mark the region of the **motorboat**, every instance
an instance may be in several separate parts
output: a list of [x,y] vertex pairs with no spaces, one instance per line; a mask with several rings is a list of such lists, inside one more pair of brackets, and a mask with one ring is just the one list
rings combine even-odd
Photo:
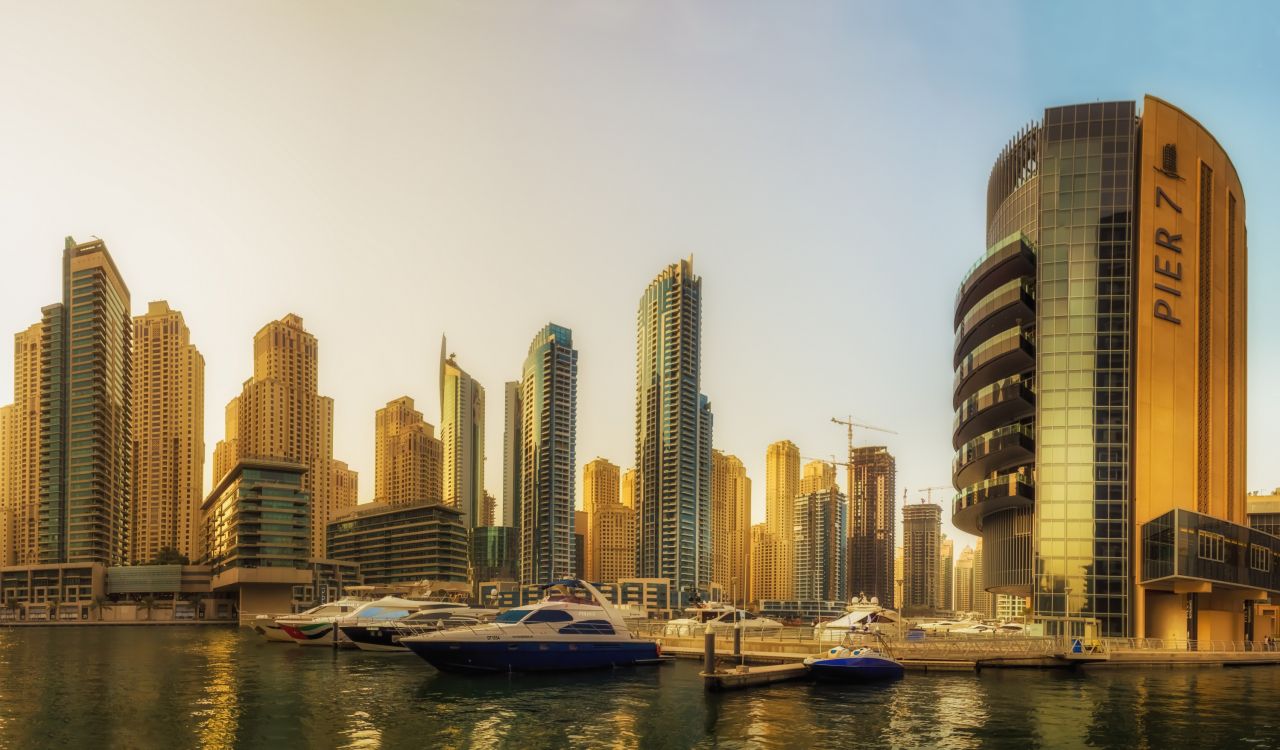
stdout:
[[477,625],[493,619],[498,614],[498,610],[474,608],[461,604],[449,604],[445,606],[432,606],[440,603],[431,603],[418,610],[397,618],[374,619],[361,617],[357,619],[351,618],[339,622],[340,633],[362,651],[409,653],[409,649],[400,643],[401,637],[467,625]]
[[295,618],[282,618],[276,621],[286,633],[297,643],[304,646],[335,646],[335,639],[343,641],[337,625],[340,620],[355,619],[366,617],[372,619],[393,619],[405,616],[417,610],[422,602],[398,597],[387,596],[376,600],[359,602],[358,606],[345,612],[332,614],[317,613],[311,616],[299,616]]
[[1012,636],[1028,635],[1025,624],[1016,622],[1006,622],[998,626],[995,631],[995,635]]
[[947,632],[951,635],[964,636],[971,636],[975,635],[982,636],[988,636],[993,635],[998,631],[996,627],[983,623],[973,623],[966,627],[953,629]]
[[621,611],[613,607],[596,588],[586,581],[566,578],[543,586],[544,597],[538,603],[510,609],[498,615],[492,623],[473,626],[465,626],[401,637],[399,642],[441,671],[475,672],[555,671],[624,666],[659,662],[659,647],[655,641],[639,638],[628,629]]
[[847,645],[831,647],[823,656],[806,658],[803,662],[815,679],[826,682],[859,683],[898,679],[904,675],[904,666],[886,651],[867,646],[852,647]]
[[896,611],[882,607],[877,598],[862,595],[853,598],[846,608],[846,614],[834,620],[818,624],[815,628],[815,639],[823,643],[841,643],[850,633],[874,633],[896,640],[902,633],[902,619]]
[[741,628],[745,634],[758,635],[767,632],[781,631],[783,623],[725,604],[712,602],[693,606],[686,609],[683,617],[667,622],[663,632],[668,636],[701,636],[709,625],[716,633],[730,633],[737,627]]
[[342,616],[351,612],[366,602],[362,600],[344,599],[337,601],[319,605],[299,613],[288,615],[258,615],[252,622],[252,629],[270,642],[295,643],[294,639],[282,626],[282,622],[292,624],[306,622],[318,617]]

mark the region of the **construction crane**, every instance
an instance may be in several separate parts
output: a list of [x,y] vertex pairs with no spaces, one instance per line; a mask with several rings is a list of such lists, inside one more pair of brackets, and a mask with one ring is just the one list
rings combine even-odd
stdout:
[[898,434],[896,431],[853,421],[851,416],[846,419],[841,419],[834,417],[830,419],[832,423],[844,425],[847,429],[847,443],[849,462],[852,462],[853,456],[853,433],[854,427],[873,430],[890,434]]
[[[954,492],[954,488],[950,484],[945,486],[936,486],[921,488],[917,488],[917,493],[925,493],[928,498],[928,503],[932,504],[932,491],[937,490],[945,490]],[[904,506],[906,503],[906,490],[904,487]],[[921,503],[925,502],[924,498],[921,498]]]

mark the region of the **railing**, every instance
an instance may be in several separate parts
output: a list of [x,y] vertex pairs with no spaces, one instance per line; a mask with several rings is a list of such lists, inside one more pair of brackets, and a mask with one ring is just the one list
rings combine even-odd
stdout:
[[1139,638],[1104,638],[1099,640],[1108,652],[1158,652],[1191,651],[1215,653],[1280,652],[1280,643],[1263,641],[1196,640],[1182,639]]

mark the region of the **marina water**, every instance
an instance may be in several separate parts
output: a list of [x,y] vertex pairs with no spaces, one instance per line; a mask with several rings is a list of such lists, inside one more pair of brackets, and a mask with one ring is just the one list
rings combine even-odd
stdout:
[[690,748],[927,747],[1280,748],[1280,721],[1273,698],[1280,690],[1280,667],[1116,670],[1080,674],[1057,671],[988,670],[982,673],[913,673],[889,685],[845,687],[796,682],[726,694],[705,694],[694,660],[663,666],[568,674],[464,676],[439,673],[415,656],[314,649],[267,643],[247,630],[224,627],[89,627],[0,628],[0,748],[87,747],[120,748],[529,748],[596,747]]

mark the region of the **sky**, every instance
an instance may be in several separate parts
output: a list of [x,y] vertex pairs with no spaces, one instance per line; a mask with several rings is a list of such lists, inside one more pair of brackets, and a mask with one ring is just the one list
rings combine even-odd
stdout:
[[[556,2],[394,2],[44,3],[0,1],[0,333],[23,330],[58,296],[63,237],[104,238],[131,291],[135,314],[158,298],[181,310],[206,361],[206,452],[223,436],[223,409],[251,374],[251,336],[268,321],[296,312],[320,342],[320,390],[335,399],[335,455],[360,472],[360,499],[372,500],[374,411],[407,394],[437,427],[439,337],[488,391],[486,486],[501,496],[502,382],[517,378],[532,335],[550,321],[572,328],[579,359],[577,462],[603,456],[626,468],[634,462],[635,313],[642,290],[665,266],[691,254],[703,282],[702,389],[713,402],[715,447],[741,457],[753,482],[753,520],[764,521],[765,446],[789,438],[813,458],[844,454],[845,432],[829,418],[844,415],[897,433],[856,432],[857,444],[886,444],[898,458],[898,491],[950,484],[952,314],[956,284],[984,249],[986,184],[994,158],[1013,134],[1049,106],[1156,94],[1199,119],[1228,150],[1244,184],[1249,242],[1249,487],[1280,486],[1279,338],[1265,322],[1277,318],[1280,155],[1280,6],[1263,3],[1140,2],[1002,3]],[[12,348],[0,346],[0,393],[11,394]]]

